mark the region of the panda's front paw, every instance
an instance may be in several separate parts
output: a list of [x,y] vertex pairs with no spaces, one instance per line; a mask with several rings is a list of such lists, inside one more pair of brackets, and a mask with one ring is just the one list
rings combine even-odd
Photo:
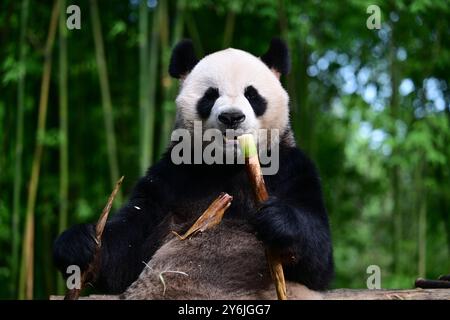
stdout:
[[259,210],[252,216],[251,221],[257,233],[258,238],[263,241],[265,245],[277,249],[283,250],[292,246],[296,239],[296,229],[298,222],[295,213],[291,207],[283,201],[275,197],[271,197],[267,201],[263,203]]
[[53,249],[53,257],[55,265],[62,273],[65,278],[67,275],[67,267],[71,265],[77,265],[83,272],[87,269],[89,264],[93,259],[96,248],[95,235],[95,227],[91,224],[79,224],[63,232],[55,241]]

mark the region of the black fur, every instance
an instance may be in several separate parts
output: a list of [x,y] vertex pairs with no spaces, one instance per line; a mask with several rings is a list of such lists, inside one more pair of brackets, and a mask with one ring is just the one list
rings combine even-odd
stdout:
[[205,92],[203,96],[201,97],[197,103],[197,111],[201,118],[206,120],[209,116],[212,108],[216,100],[218,99],[219,95],[219,91],[217,88],[209,87]]
[[173,50],[169,66],[169,74],[173,77],[178,79],[182,77],[187,75],[195,66],[199,61],[196,57],[192,41],[189,39],[184,39],[177,44]]
[[291,65],[290,61],[290,57],[288,48],[285,42],[278,38],[273,38],[271,41],[270,46],[267,52],[261,56],[261,60],[270,68],[275,70],[283,75],[285,75],[289,73]]
[[[169,152],[141,178],[135,187],[128,202],[107,224],[103,236],[101,256],[102,265],[96,287],[110,293],[118,293],[123,291],[138,277],[144,266],[143,261],[148,261],[161,245],[161,239],[168,234],[171,223],[183,223],[188,227],[208,205],[222,192],[226,192],[233,196],[233,201],[223,219],[244,219],[254,226],[256,232],[266,245],[280,250],[284,258],[285,272],[287,279],[299,281],[313,289],[325,289],[329,284],[333,276],[333,259],[327,214],[323,203],[319,179],[313,164],[298,148],[280,145],[280,171],[275,175],[265,177],[268,191],[272,198],[259,209],[254,206],[252,190],[243,165],[172,165]],[[69,264],[78,264],[85,266],[92,252],[93,240],[93,226],[74,226],[62,234],[56,241],[54,247],[54,258],[59,269],[64,272]]]
[[[85,271],[90,263],[96,247],[96,244],[94,239],[95,229],[92,224],[80,224],[71,228],[71,232],[65,232],[56,240],[54,248],[54,261],[57,268],[61,270],[69,265],[78,265],[81,269],[81,271]],[[63,245],[71,242],[70,246]]]
[[265,112],[267,108],[267,102],[259,93],[253,86],[249,86],[245,88],[244,95],[247,99],[251,105],[254,111],[256,116],[262,116]]
[[[138,278],[145,264],[162,245],[163,240],[174,226],[181,225],[187,229],[221,192],[226,192],[233,196],[232,202],[223,219],[248,221],[248,227],[253,227],[259,237],[265,244],[281,253],[287,279],[301,282],[312,289],[326,289],[333,276],[333,263],[331,242],[327,214],[323,203],[320,182],[313,163],[299,150],[289,144],[291,132],[287,132],[280,146],[280,169],[276,175],[264,177],[271,198],[261,206],[256,207],[253,198],[252,188],[243,165],[174,165],[170,159],[170,151],[138,181],[126,205],[108,221],[103,235],[99,276],[95,283],[96,287],[108,293],[121,293]],[[78,265],[84,270],[92,259],[95,247],[94,225],[77,225],[64,232],[55,242],[53,251],[55,264],[64,273],[69,265]],[[191,40],[183,40],[174,48],[168,72],[175,78],[186,76],[197,62]],[[260,58],[270,67],[283,74],[289,72],[289,56],[286,45],[279,39],[273,39],[269,51]],[[208,118],[212,106],[220,94],[217,88],[209,88],[197,104],[198,113],[204,118]],[[246,88],[245,95],[258,116],[263,114],[267,106],[264,98],[260,96],[256,89],[250,86]]]

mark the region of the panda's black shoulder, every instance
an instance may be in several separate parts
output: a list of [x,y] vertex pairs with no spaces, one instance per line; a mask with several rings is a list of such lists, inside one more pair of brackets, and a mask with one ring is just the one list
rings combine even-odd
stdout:
[[169,181],[173,178],[174,174],[173,170],[173,166],[166,156],[164,155],[160,160],[153,165],[146,171],[145,175],[140,178],[135,185],[131,194],[131,199],[136,198],[147,198],[150,196],[155,200],[162,200],[171,194],[170,190],[170,185]]
[[318,171],[314,163],[307,154],[297,147],[289,147],[280,148],[280,155],[279,172],[275,175],[271,177],[267,177],[267,181],[269,181],[270,191],[281,196],[301,202],[317,209],[317,212],[326,213],[323,199],[321,181]]
[[280,170],[279,168],[281,174],[291,176],[289,177],[299,176],[303,178],[314,179],[320,179],[316,166],[309,156],[302,150],[296,146],[285,146],[280,148]]

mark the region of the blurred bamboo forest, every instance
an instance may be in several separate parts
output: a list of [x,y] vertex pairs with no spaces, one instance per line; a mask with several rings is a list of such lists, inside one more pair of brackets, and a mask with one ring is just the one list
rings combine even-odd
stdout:
[[[381,267],[382,288],[410,288],[417,276],[435,277],[450,272],[450,86],[450,6],[447,0],[356,1],[216,0],[141,1],[137,0],[78,0],[68,1],[2,0],[0,7],[0,298],[45,298],[61,290],[61,279],[52,265],[51,248],[55,237],[70,224],[96,221],[117,177],[126,176],[121,196],[124,200],[137,178],[163,153],[173,124],[177,83],[167,75],[167,68],[172,46],[183,37],[192,38],[199,56],[231,46],[262,55],[273,36],[280,35],[290,44],[293,63],[292,73],[283,81],[291,96],[292,121],[298,143],[316,162],[321,173],[327,206],[330,213],[337,273],[333,287],[365,288],[369,264]],[[66,8],[73,3],[81,8],[81,30],[68,30]],[[372,4],[381,7],[381,30],[368,30],[366,8]]]

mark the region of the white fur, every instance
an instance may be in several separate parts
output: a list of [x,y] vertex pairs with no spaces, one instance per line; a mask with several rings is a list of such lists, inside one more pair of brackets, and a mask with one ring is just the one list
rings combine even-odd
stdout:
[[[245,132],[261,129],[279,129],[281,134],[289,125],[288,95],[275,74],[258,58],[244,51],[230,48],[210,54],[202,59],[187,76],[182,82],[180,91],[176,100],[177,108],[177,127],[192,128],[193,121],[198,121],[202,120],[198,114],[196,106],[198,101],[209,87],[219,88],[219,97],[216,101],[211,111],[209,118],[203,121],[203,129],[216,128],[223,131],[223,125],[218,120],[218,116],[221,112],[231,109],[239,109],[247,116],[239,128]],[[267,101],[267,111],[261,116],[257,118],[248,100],[244,96],[244,89],[252,84]]]

